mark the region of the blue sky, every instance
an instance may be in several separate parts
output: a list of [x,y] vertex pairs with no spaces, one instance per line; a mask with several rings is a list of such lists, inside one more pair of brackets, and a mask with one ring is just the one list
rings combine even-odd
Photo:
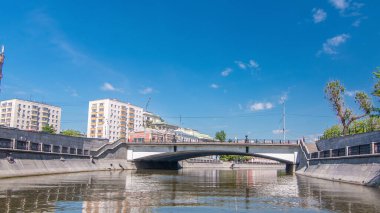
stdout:
[[[229,138],[242,137],[246,134],[251,138],[282,138],[276,131],[281,128],[281,97],[286,97],[288,138],[315,137],[327,127],[337,123],[337,119],[324,97],[323,88],[328,80],[339,79],[351,91],[362,90],[370,92],[374,82],[371,74],[380,63],[380,1],[335,0],[253,1],[248,0],[232,1],[143,1],[137,1],[16,1],[1,1],[0,42],[6,46],[6,57],[2,84],[1,99],[18,98],[36,100],[62,106],[62,129],[74,128],[84,132],[86,128],[88,100],[105,98],[115,98],[144,107],[150,96],[151,100],[148,110],[157,113],[170,123],[179,124],[179,116],[182,115],[182,125],[213,135],[218,130],[225,130]],[[350,105],[354,102],[349,94],[345,98]]]

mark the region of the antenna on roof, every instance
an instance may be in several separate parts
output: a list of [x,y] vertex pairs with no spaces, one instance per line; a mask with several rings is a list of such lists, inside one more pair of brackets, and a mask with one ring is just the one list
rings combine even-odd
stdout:
[[151,101],[151,97],[150,96],[145,106],[145,111],[147,112],[150,101]]

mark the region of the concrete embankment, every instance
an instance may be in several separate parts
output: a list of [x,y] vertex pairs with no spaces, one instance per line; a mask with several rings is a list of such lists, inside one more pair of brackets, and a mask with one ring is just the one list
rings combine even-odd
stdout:
[[12,153],[13,160],[9,161],[6,157],[1,156],[6,154],[4,152],[0,152],[0,178],[18,177],[23,176],[41,175],[65,173],[80,172],[94,171],[111,170],[134,169],[134,165],[124,159],[95,159],[91,160],[87,157],[82,157],[66,155],[58,155],[42,153]]
[[330,158],[322,159],[313,159],[309,160],[309,166],[299,170],[295,173],[297,174],[323,179],[342,182],[371,186],[380,186],[380,153],[375,155],[364,155],[341,157]]

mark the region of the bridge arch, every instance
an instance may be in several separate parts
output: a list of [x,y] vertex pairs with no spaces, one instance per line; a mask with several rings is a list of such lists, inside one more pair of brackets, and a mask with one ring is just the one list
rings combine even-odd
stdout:
[[144,157],[139,158],[134,160],[136,162],[145,162],[143,161],[150,162],[154,161],[159,162],[176,162],[192,158],[208,156],[217,155],[233,155],[248,156],[259,157],[263,158],[277,161],[281,163],[288,164],[294,164],[294,161],[293,161],[279,157],[271,156],[266,154],[260,153],[250,153],[233,151],[219,150],[189,150],[191,151],[186,151],[172,152],[156,154],[151,155]]

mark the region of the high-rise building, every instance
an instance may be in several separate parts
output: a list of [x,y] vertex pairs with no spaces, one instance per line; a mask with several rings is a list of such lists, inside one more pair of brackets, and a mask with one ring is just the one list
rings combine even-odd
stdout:
[[112,142],[117,140],[121,138],[128,138],[129,133],[137,131],[143,131],[144,128],[143,123],[143,108],[135,106],[129,103],[122,102],[118,100],[114,99],[102,99],[102,100],[89,101],[88,120],[87,137],[96,138],[104,138],[108,139]]
[[23,130],[42,131],[43,127],[48,125],[53,127],[58,134],[60,132],[61,124],[61,108],[59,107],[37,102],[21,100],[19,99],[13,99],[9,100],[5,100],[0,102],[0,125],[5,125],[5,126],[18,128]]

